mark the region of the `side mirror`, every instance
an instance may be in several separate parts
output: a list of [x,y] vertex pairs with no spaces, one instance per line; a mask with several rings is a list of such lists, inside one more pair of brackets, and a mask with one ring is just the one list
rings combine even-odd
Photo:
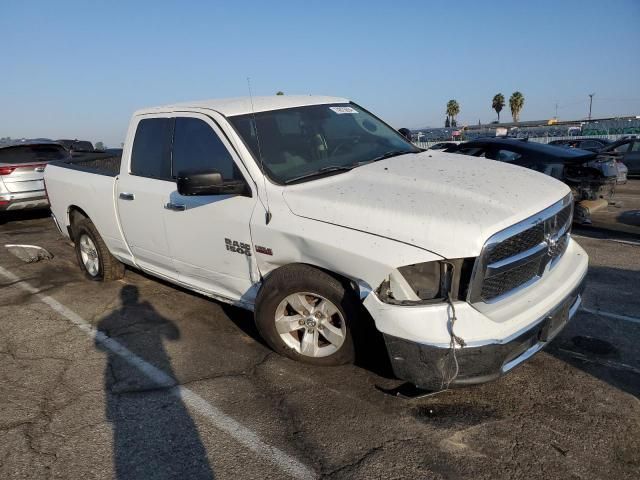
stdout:
[[408,140],[411,141],[412,139],[412,131],[406,128],[400,128],[398,131],[400,134]]
[[179,172],[177,179],[177,190],[180,195],[189,196],[214,195],[243,194],[247,192],[247,186],[245,182],[236,180],[226,181],[223,179],[222,174],[214,170],[207,171],[187,172]]

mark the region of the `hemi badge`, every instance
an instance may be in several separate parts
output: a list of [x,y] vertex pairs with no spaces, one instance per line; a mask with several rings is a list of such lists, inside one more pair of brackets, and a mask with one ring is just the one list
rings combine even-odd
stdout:
[[270,248],[265,247],[256,245],[255,248],[256,252],[259,253],[272,256],[273,254],[272,249]]

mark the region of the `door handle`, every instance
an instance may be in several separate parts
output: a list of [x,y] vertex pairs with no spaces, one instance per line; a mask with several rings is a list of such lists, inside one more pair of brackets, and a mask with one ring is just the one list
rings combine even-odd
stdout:
[[182,204],[178,204],[168,203],[165,205],[165,209],[166,209],[174,211],[185,211],[186,209],[186,205]]
[[119,198],[123,200],[130,200],[128,201],[134,200],[135,197],[133,193],[127,193],[123,192],[119,194]]

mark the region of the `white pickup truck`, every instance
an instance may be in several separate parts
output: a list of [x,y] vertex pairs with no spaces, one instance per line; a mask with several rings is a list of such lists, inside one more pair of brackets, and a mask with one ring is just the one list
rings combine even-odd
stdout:
[[74,241],[79,264],[90,279],[107,281],[122,277],[125,264],[216,299],[252,310],[260,333],[274,350],[294,359],[322,366],[351,362],[371,321],[382,335],[396,376],[431,391],[496,379],[536,353],[558,333],[579,308],[588,261],[585,251],[570,237],[573,203],[567,186],[543,174],[491,160],[434,151],[422,151],[364,108],[343,98],[311,96],[278,96],[195,102],[141,110],[132,115],[121,162],[54,163],[46,166],[45,181],[55,222],[62,233]]

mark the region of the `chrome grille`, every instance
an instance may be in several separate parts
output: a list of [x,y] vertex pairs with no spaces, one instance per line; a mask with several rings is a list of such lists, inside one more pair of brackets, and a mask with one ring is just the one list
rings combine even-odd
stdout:
[[481,298],[485,300],[493,299],[503,295],[512,289],[514,285],[523,285],[533,279],[538,273],[540,269],[541,257],[536,257],[532,260],[522,264],[514,268],[495,275],[490,277],[486,278],[482,286]]
[[541,278],[546,271],[553,266],[566,250],[568,244],[573,213],[573,203],[570,195],[559,202],[539,213],[491,237],[487,242],[477,263],[473,274],[470,292],[470,301],[474,303],[479,301],[489,303],[495,302],[514,291],[532,283]]
[[494,249],[489,253],[488,263],[493,263],[513,256],[534,247],[544,241],[544,224],[541,223],[520,233],[515,235],[496,245]]
[[557,221],[558,225],[563,226],[572,219],[572,215],[573,211],[572,205],[568,205],[562,209],[557,215]]

